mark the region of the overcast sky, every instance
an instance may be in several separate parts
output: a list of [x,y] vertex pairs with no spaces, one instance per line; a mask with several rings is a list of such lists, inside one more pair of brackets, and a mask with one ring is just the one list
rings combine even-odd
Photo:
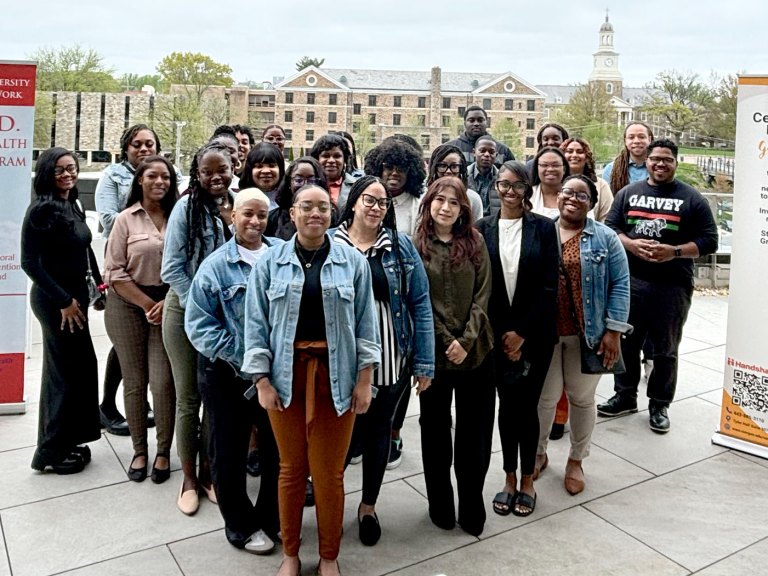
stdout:
[[199,51],[231,66],[236,81],[262,81],[295,73],[295,62],[304,55],[326,59],[325,67],[415,70],[427,70],[438,64],[444,71],[501,73],[509,70],[533,84],[577,84],[585,81],[592,68],[591,54],[597,50],[599,29],[607,7],[615,32],[615,48],[620,53],[619,66],[627,86],[641,87],[662,70],[694,71],[707,80],[711,73],[768,73],[768,3],[764,0],[647,0],[643,2],[537,0],[476,0],[461,3],[450,0],[319,1],[301,0],[222,2],[203,3],[199,0],[164,0],[148,3],[105,2],[101,0],[81,0],[64,4],[50,0],[14,1],[4,2],[0,28],[0,59],[21,60],[41,46],[57,47],[77,42],[97,50],[117,73],[153,74],[158,61],[173,51]]

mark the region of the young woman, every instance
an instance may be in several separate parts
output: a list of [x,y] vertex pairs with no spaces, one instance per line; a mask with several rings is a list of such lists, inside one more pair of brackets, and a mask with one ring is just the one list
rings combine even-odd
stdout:
[[[172,211],[167,227],[161,273],[162,280],[170,286],[163,308],[163,339],[171,364],[177,396],[176,417],[177,448],[184,477],[177,503],[182,513],[193,515],[199,507],[198,491],[201,487],[211,501],[216,502],[216,495],[211,485],[210,470],[204,442],[199,442],[198,433],[201,424],[199,415],[201,403],[197,379],[197,352],[191,344],[184,329],[184,312],[192,279],[203,260],[232,236],[227,222],[218,209],[226,199],[232,176],[232,162],[228,149],[221,144],[211,143],[200,149],[195,156],[191,167],[188,194],[182,196]],[[207,437],[207,426],[204,417],[203,438]],[[200,460],[199,476],[196,463],[199,454]]]
[[[430,517],[433,523],[442,529],[452,529],[457,521],[451,477],[451,464],[455,453],[454,468],[458,491],[458,523],[467,533],[477,536],[482,533],[486,517],[482,491],[490,461],[495,402],[492,368],[493,335],[488,314],[488,302],[491,291],[491,272],[488,254],[482,236],[473,228],[469,204],[463,182],[456,177],[443,177],[432,183],[421,205],[415,243],[424,263],[429,281],[436,339],[435,348],[436,366],[434,384],[420,395],[420,417],[422,454]],[[456,412],[455,441],[451,437],[452,420],[451,411],[454,395]]]
[[601,375],[581,374],[580,334],[585,336],[587,345],[603,355],[605,367],[611,367],[620,355],[620,335],[632,330],[627,321],[629,313],[629,274],[626,253],[616,234],[608,227],[586,216],[596,203],[598,192],[593,180],[585,175],[575,175],[565,179],[558,199],[560,215],[556,222],[562,253],[558,287],[557,330],[559,338],[544,384],[538,407],[541,430],[538,443],[537,466],[542,471],[547,461],[547,432],[554,416],[556,404],[564,391],[568,397],[571,428],[571,448],[565,470],[564,487],[572,496],[584,490],[585,484],[582,461],[588,454],[596,417],[595,391]]
[[368,412],[356,418],[348,461],[354,453],[363,455],[363,492],[358,511],[359,537],[363,544],[371,546],[377,543],[382,533],[375,508],[389,456],[393,421],[396,408],[405,391],[409,390],[410,376],[416,376],[417,394],[428,388],[434,373],[434,329],[427,277],[420,258],[411,241],[406,235],[397,232],[391,197],[379,179],[372,176],[364,176],[352,186],[340,227],[331,233],[334,240],[356,248],[365,256],[371,269],[375,305],[382,345],[382,363],[373,375],[377,393]]
[[356,145],[353,137],[349,132],[343,131],[339,131],[335,132],[331,132],[341,136],[347,144],[349,151],[349,156],[346,168],[346,172],[350,174],[353,178],[358,178],[364,175],[364,172],[358,167]]
[[170,450],[173,436],[176,398],[170,364],[162,340],[162,311],[168,287],[160,278],[164,237],[168,220],[178,195],[176,175],[170,162],[161,156],[146,156],[136,170],[126,208],[115,220],[105,259],[105,279],[111,288],[105,312],[105,327],[119,358],[124,378],[124,402],[135,454],[128,470],[129,480],[140,482],[146,478],[148,457],[146,408],[148,383],[152,393],[157,423],[157,453],[150,478],[156,483],[162,483],[170,477]]
[[602,178],[596,175],[593,155],[588,142],[578,136],[565,140],[559,148],[563,151],[569,166],[571,175],[584,175],[595,183],[598,194],[597,202],[592,206],[588,215],[599,222],[603,222],[609,211],[613,201],[613,195],[607,182]]
[[270,199],[270,211],[277,209],[278,205],[276,201],[279,187],[284,178],[285,172],[285,163],[279,148],[271,144],[265,143],[259,143],[252,148],[246,159],[246,163],[240,183],[240,189],[257,188],[263,191]]
[[286,137],[285,131],[281,126],[272,124],[262,130],[261,141],[276,146],[282,155],[284,152]]
[[[554,123],[545,123],[539,130],[536,135],[537,149],[537,153],[544,148],[549,147],[560,148],[562,142],[569,138],[567,130],[561,125]],[[529,172],[531,179],[535,173],[533,169],[533,159],[526,161],[526,168]]]
[[[494,513],[527,516],[534,512],[536,493],[533,486],[536,448],[539,437],[538,401],[557,337],[555,326],[558,260],[557,241],[553,220],[533,213],[530,200],[533,193],[527,169],[523,164],[513,161],[502,164],[497,177],[496,188],[501,200],[501,212],[478,222],[478,228],[485,240],[490,256],[493,280],[489,312],[497,345],[494,354],[496,381],[499,399],[498,423],[503,453],[503,465],[506,476],[505,487],[495,497],[493,503]],[[519,485],[517,480],[518,456],[521,474]],[[553,159],[544,160],[553,163],[558,156],[552,155]]]
[[344,208],[349,191],[356,178],[347,172],[346,168],[349,161],[350,151],[348,146],[340,134],[327,134],[317,139],[309,154],[320,163],[326,178],[332,201],[337,205],[340,210]]
[[76,187],[79,165],[73,153],[63,148],[55,147],[42,152],[37,162],[34,183],[35,197],[26,213],[22,226],[21,251],[21,266],[32,282],[30,305],[42,328],[43,366],[41,381],[37,448],[30,466],[39,471],[50,469],[59,474],[79,473],[90,460],[91,454],[86,443],[100,438],[98,399],[97,362],[88,323],[89,290],[86,279],[89,267],[97,283],[101,284],[97,263],[91,247],[92,236],[83,211],[77,202],[78,192]]
[[[241,371],[244,346],[244,312],[248,279],[255,264],[277,240],[264,238],[270,200],[259,189],[244,189],[236,195],[232,215],[235,236],[204,260],[192,281],[185,313],[185,328],[191,343],[199,353],[200,390],[204,400],[209,424],[209,450],[213,482],[216,488],[220,511],[225,522],[225,536],[232,546],[257,554],[268,554],[274,549],[279,527],[277,500],[278,457],[277,450],[267,415],[255,399],[249,400],[243,395],[251,386],[250,377]],[[246,465],[252,424],[258,425],[261,478],[257,503],[253,504],[246,490]]]
[[[126,129],[120,138],[121,162],[107,167],[102,173],[97,184],[94,201],[103,231],[103,237],[108,238],[118,214],[127,207],[127,202],[136,169],[141,161],[148,156],[160,154],[161,149],[160,142],[156,132],[144,124],[136,124]],[[113,346],[107,359],[100,412],[101,422],[108,432],[115,435],[126,436],[130,433],[126,419],[116,407],[115,399],[119,385],[122,379],[122,373],[117,355]],[[147,420],[150,427],[154,425],[154,415],[149,411]]]
[[477,221],[483,217],[483,204],[479,194],[468,187],[469,172],[466,160],[458,147],[448,144],[443,144],[434,149],[429,161],[429,170],[427,180],[427,186],[431,185],[436,179],[446,176],[451,176],[458,177],[467,188],[467,193],[470,203],[473,222]]
[[605,166],[602,176],[604,180],[608,182],[612,191],[617,193],[628,184],[647,179],[648,175],[645,162],[647,157],[647,146],[654,138],[651,128],[643,122],[633,121],[626,125],[623,136],[624,146],[616,158]]
[[[265,235],[288,240],[295,234],[296,228],[291,217],[291,209],[293,205],[295,193],[304,186],[309,184],[316,185],[326,188],[327,182],[322,168],[316,159],[310,156],[305,156],[291,163],[286,171],[276,197],[278,208],[270,212]],[[332,218],[332,225],[336,219]]]
[[279,507],[284,556],[278,575],[293,576],[300,573],[299,553],[306,478],[311,472],[315,485],[320,560],[317,572],[324,576],[339,575],[338,557],[344,508],[344,465],[356,414],[366,413],[371,401],[373,372],[379,364],[381,351],[369,267],[364,257],[355,249],[330,240],[326,233],[330,222],[331,200],[327,190],[309,184],[297,192],[292,214],[298,233],[290,241],[269,251],[257,264],[249,279],[245,312],[245,350],[243,371],[252,375],[261,404],[268,412],[280,454]]
[[530,200],[533,212],[553,219],[558,216],[557,200],[562,184],[563,179],[570,174],[570,167],[564,154],[559,148],[551,147],[546,147],[539,150],[533,160],[531,181],[533,185],[533,191]]

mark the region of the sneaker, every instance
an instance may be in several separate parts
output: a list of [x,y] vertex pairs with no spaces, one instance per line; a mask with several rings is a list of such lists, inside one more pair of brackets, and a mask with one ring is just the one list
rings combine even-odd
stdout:
[[642,365],[643,373],[640,380],[640,383],[647,386],[654,364],[653,360],[643,360]]
[[360,452],[356,453],[353,454],[350,460],[350,464],[355,465],[356,465],[362,462],[363,458],[362,449],[362,447],[360,447]]
[[670,421],[668,415],[668,411],[667,406],[649,405],[649,426],[655,432],[663,434],[668,432],[670,428]]
[[616,394],[604,403],[597,405],[597,413],[602,416],[609,417],[638,412],[636,398],[624,397],[618,394]]
[[259,530],[251,535],[249,539],[245,543],[244,548],[247,552],[259,555],[263,555],[270,554],[275,548],[275,543],[263,530]]
[[401,464],[402,460],[402,454],[403,444],[402,437],[398,439],[392,439],[391,444],[391,448],[389,458],[385,469],[390,470],[396,468]]
[[550,440],[557,440],[561,439],[564,435],[565,429],[565,424],[559,423],[553,423],[549,437]]

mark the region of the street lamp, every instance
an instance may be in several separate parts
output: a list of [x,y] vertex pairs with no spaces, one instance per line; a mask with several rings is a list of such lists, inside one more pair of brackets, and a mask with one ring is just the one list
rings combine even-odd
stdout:
[[180,165],[180,158],[181,136],[181,129],[185,126],[187,122],[183,121],[175,121],[176,129],[176,136],[175,159],[175,164],[178,168]]

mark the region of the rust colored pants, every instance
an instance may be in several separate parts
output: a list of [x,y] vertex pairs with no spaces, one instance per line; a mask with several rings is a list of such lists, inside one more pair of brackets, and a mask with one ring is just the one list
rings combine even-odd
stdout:
[[565,392],[564,390],[557,404],[554,423],[563,425],[568,422],[569,410],[569,406],[568,399]]
[[301,527],[307,476],[311,474],[314,486],[320,558],[333,561],[339,554],[344,508],[344,464],[351,438],[355,417],[351,410],[340,416],[336,414],[331,395],[329,376],[327,343],[323,342],[295,342],[292,399],[289,407],[280,412],[270,410],[269,415],[280,456],[280,472],[278,484],[279,511],[284,553],[288,556],[297,556],[299,552]]

